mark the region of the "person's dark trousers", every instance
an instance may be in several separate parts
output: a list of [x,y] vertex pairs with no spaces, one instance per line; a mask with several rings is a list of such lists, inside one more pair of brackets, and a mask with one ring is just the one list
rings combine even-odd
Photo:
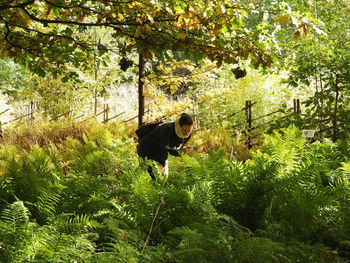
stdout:
[[[152,179],[152,180],[156,180],[155,177],[153,170],[153,167],[148,165],[147,168],[147,170],[149,174]],[[142,155],[141,151],[140,150],[139,145],[137,145],[137,152],[138,154],[142,159],[144,162],[146,159],[146,157]]]
[[154,175],[152,166],[147,166],[147,170],[150,176],[154,181],[155,179],[155,175]]

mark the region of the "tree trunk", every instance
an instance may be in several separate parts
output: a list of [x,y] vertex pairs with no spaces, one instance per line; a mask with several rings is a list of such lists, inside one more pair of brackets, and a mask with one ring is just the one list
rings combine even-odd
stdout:
[[337,138],[337,128],[338,130],[337,123],[337,115],[338,109],[339,93],[339,75],[337,74],[335,78],[335,102],[333,118],[333,141],[335,142]]
[[[321,131],[320,133],[320,137],[323,138],[323,133],[324,127],[323,120],[327,118],[326,113],[327,115],[327,111],[325,114],[324,110],[324,106],[323,99],[319,104],[321,111],[319,122],[319,130]],[[324,91],[322,79],[322,75],[320,73],[319,78],[319,82],[320,92],[323,93],[324,93]],[[324,114],[326,115],[323,115]]]
[[252,104],[251,100],[246,100],[246,108],[245,106],[246,113],[247,131],[248,136],[247,137],[247,141],[248,149],[250,149],[252,148],[252,144],[251,140],[252,140],[251,136],[252,126]]
[[98,94],[98,88],[97,84],[98,80],[98,68],[96,54],[97,41],[97,37],[96,28],[94,31],[95,42],[94,53],[94,81],[95,79],[94,87],[94,116],[98,115],[97,114]]
[[145,111],[144,94],[143,86],[144,86],[143,78],[144,76],[144,58],[142,54],[140,53],[139,52],[138,75],[138,97],[139,101],[138,118],[138,126],[140,127],[143,123],[143,119]]

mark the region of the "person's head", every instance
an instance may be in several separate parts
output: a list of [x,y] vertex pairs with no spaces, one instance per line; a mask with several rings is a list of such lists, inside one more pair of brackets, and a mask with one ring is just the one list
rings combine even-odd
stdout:
[[194,123],[193,119],[190,115],[186,113],[182,113],[179,119],[179,123],[182,135],[185,136],[189,136],[191,133],[193,129],[193,125]]

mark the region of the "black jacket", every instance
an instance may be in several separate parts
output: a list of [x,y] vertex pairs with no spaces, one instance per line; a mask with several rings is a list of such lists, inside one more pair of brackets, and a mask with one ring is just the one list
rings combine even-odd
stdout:
[[180,147],[190,139],[191,135],[187,138],[183,139],[177,136],[175,132],[175,122],[169,122],[161,125],[155,128],[150,132],[143,137],[139,142],[137,149],[138,155],[143,158],[147,157],[147,158],[155,161],[159,163],[164,166],[168,157],[168,153],[175,156],[180,156],[178,150]]

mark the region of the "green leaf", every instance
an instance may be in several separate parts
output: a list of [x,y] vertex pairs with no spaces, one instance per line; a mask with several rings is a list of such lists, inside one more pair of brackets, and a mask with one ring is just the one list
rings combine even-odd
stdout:
[[71,28],[69,27],[67,27],[64,31],[65,34],[69,36],[72,36],[73,32]]
[[65,83],[69,81],[69,77],[67,75],[62,78],[61,77],[61,81]]
[[45,70],[41,67],[37,67],[35,70],[36,73],[41,77],[45,77],[46,75],[46,74]]
[[60,14],[60,8],[56,7],[55,6],[53,11],[56,16],[59,16]]

